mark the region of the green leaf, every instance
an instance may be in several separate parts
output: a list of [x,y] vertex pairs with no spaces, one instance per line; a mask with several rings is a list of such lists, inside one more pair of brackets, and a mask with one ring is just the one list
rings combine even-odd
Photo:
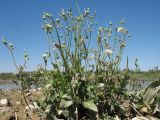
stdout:
[[160,81],[155,81],[151,83],[145,90],[143,98],[146,103],[150,105],[151,104],[153,103],[156,97],[158,97],[159,89],[160,91],[159,85],[160,87]]
[[151,105],[153,103],[156,96],[157,92],[155,88],[148,88],[143,97],[144,102],[145,102],[149,105]]
[[96,112],[98,112],[98,108],[97,107],[94,103],[93,100],[88,100],[83,102],[83,106],[88,109],[92,110]]
[[6,38],[2,38],[2,43],[5,45],[9,44],[8,43]]
[[60,103],[60,108],[67,108],[73,104],[73,101],[71,100],[69,101],[62,99]]
[[155,88],[159,86],[160,86],[160,81],[159,80],[157,81],[153,81],[146,89],[147,92],[148,88]]
[[61,96],[61,98],[67,100],[71,100],[73,98],[70,96],[71,95],[65,94]]
[[69,111],[67,110],[63,110],[63,115],[66,117],[70,116],[69,115]]

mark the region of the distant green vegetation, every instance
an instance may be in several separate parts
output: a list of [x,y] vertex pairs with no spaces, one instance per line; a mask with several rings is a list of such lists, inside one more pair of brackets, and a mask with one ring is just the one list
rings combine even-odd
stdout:
[[16,80],[17,79],[16,74],[12,73],[0,73],[0,80]]
[[[156,71],[151,70],[149,71],[142,71],[136,72],[132,70],[129,71],[132,77],[137,78],[141,80],[159,80],[160,78],[160,70]],[[11,73],[0,73],[0,80],[17,80],[17,74],[13,73],[9,72]],[[26,72],[26,74],[29,74],[33,77],[35,77],[37,73],[36,71],[31,71],[33,72]]]
[[[0,80],[18,80],[18,75],[19,77],[18,73],[14,73],[11,72],[7,73],[0,73]],[[36,71],[33,71],[29,72],[23,72],[23,78],[24,76],[27,80],[28,77],[28,79],[32,77],[36,77],[36,73],[38,73]]]
[[135,73],[134,71],[130,71],[131,76],[134,77],[135,77],[141,80],[154,80],[152,81],[157,80],[159,80],[160,78],[160,70],[156,71],[143,71],[137,72]]

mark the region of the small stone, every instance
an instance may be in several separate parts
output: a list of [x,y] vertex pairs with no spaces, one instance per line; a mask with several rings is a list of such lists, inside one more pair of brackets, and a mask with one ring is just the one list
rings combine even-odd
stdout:
[[18,101],[17,100],[16,104],[19,105],[22,103]]
[[9,105],[9,100],[7,99],[1,99],[0,102],[0,106],[5,106]]
[[140,111],[142,113],[147,113],[148,110],[147,107],[143,107]]

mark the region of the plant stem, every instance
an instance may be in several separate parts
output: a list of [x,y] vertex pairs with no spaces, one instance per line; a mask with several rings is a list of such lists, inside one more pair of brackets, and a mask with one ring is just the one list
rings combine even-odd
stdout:
[[16,63],[13,52],[14,51],[10,50],[14,64],[16,68],[18,71],[19,73],[20,71],[20,69],[19,69],[17,64]]
[[69,71],[67,63],[62,50],[61,45],[60,37],[58,31],[56,27],[55,21],[52,19],[54,27],[55,27],[56,32],[58,40],[58,44],[60,45],[59,50],[64,64],[65,68],[65,69],[69,74]]
[[80,16],[81,14],[78,4],[78,0],[75,0],[77,9],[79,13]]
[[22,77],[22,73],[24,66],[25,68],[26,61],[24,64],[22,68],[23,69],[19,69],[17,64],[12,50],[10,50],[14,64],[19,74],[19,79],[21,82],[21,89],[23,97],[25,101],[25,102],[29,108],[31,111],[31,109],[26,99],[24,92],[24,87],[22,81],[23,83]]

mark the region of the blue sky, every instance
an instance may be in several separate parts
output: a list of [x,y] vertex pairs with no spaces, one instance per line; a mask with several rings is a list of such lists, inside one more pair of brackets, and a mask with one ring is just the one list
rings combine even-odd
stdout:
[[[126,26],[131,34],[132,36],[128,41],[127,46],[125,49],[121,66],[124,67],[125,63],[126,56],[129,56],[129,64],[130,68],[134,68],[134,61],[136,57],[139,59],[140,68],[143,70],[147,70],[155,66],[160,65],[160,46],[160,10],[160,0],[79,0],[79,6],[81,10],[89,7],[93,11],[97,10],[97,19],[100,24],[106,26],[110,20],[115,24],[124,17],[125,17],[127,21]],[[42,17],[43,12],[51,12],[56,15],[62,8],[67,9],[71,8],[76,11],[74,0],[0,0],[0,37],[5,36],[8,40],[14,44],[15,48],[15,56],[18,64],[23,64],[23,48],[27,49],[30,57],[30,60],[28,64],[27,70],[35,70],[38,63],[42,63],[42,54],[47,50],[46,35],[41,28],[43,22]],[[6,48],[0,43],[0,72],[16,72],[15,68],[12,61],[11,56]]]

